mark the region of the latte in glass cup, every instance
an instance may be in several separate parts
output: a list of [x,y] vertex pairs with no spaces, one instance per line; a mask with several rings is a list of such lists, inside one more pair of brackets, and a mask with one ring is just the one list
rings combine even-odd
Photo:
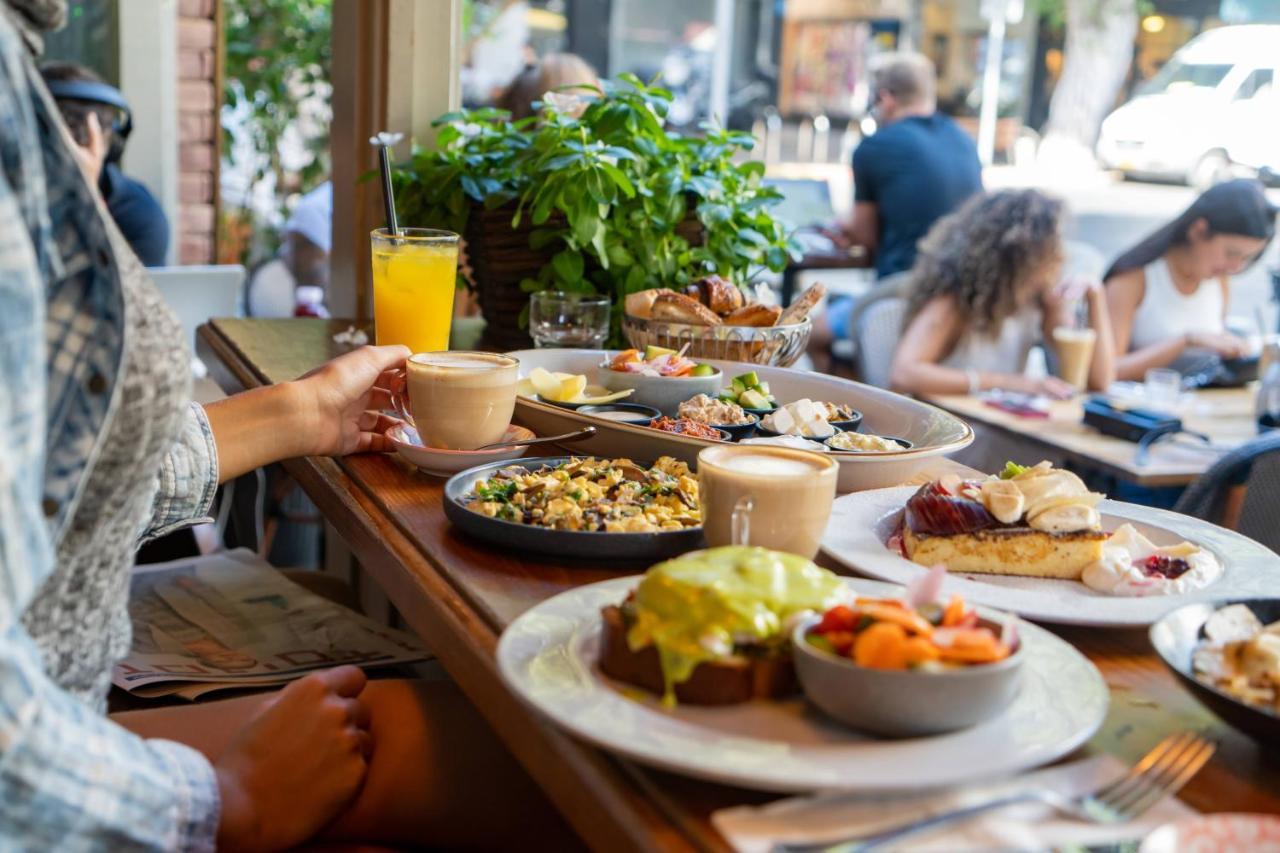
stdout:
[[464,351],[416,353],[406,361],[407,406],[399,399],[392,400],[397,411],[414,425],[424,446],[455,450],[471,450],[502,440],[511,421],[515,405],[519,365],[518,359],[499,354]]
[[705,447],[698,455],[698,471],[705,537],[710,546],[746,544],[792,553],[811,559],[816,556],[831,512],[838,478],[838,463],[819,453],[782,447],[758,445],[742,446]]

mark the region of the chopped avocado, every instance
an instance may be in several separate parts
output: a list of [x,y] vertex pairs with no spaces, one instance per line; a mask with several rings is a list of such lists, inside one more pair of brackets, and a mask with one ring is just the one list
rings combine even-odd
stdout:
[[752,371],[738,376],[734,381],[741,381],[744,390],[755,388],[760,384],[760,380],[756,372]]
[[692,371],[692,376],[699,377],[713,376],[716,372],[716,368],[708,364],[702,364],[700,363],[695,366]]
[[1005,467],[999,474],[999,479],[1010,480],[1029,469],[1025,466],[1019,465],[1011,461],[1007,461]]
[[771,392],[769,386],[767,382],[760,382],[754,389],[767,396],[771,396]]
[[736,396],[744,392],[748,388],[742,382],[740,377],[736,377],[731,380],[731,391]]
[[718,399],[724,402],[733,403],[738,403],[738,395],[730,391],[723,391],[718,394]]
[[771,407],[768,398],[756,390],[748,390],[739,395],[738,402],[742,407],[752,409],[767,409]]
[[664,355],[673,355],[677,352],[672,349],[651,345],[647,345],[644,351],[644,360],[649,361]]

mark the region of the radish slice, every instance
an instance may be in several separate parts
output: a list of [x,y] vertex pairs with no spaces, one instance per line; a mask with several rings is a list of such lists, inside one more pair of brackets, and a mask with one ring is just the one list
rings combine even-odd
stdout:
[[942,564],[936,564],[926,573],[913,578],[906,587],[906,601],[911,608],[917,609],[923,605],[940,601],[942,588],[947,572],[946,566]]

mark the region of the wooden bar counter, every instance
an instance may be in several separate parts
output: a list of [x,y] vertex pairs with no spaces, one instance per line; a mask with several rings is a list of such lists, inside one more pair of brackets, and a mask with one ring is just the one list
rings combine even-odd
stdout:
[[[504,626],[534,604],[572,587],[639,572],[647,566],[556,562],[508,553],[464,537],[451,527],[442,510],[442,480],[426,476],[385,455],[296,459],[284,464],[392,602],[590,847],[600,850],[726,850],[728,845],[709,823],[710,813],[725,806],[768,801],[770,796],[689,780],[643,768],[573,739],[540,718],[504,687],[495,665],[495,648]],[[1182,793],[1183,800],[1203,811],[1280,812],[1280,766],[1267,763],[1263,748],[1223,724],[1179,688],[1146,643],[1145,632],[1070,628],[1059,632],[1098,664],[1113,694],[1109,717],[1085,750],[1111,752],[1126,761],[1134,760],[1164,735],[1187,728],[1205,731],[1221,745],[1214,759]],[[213,377],[228,393],[294,378],[340,351],[331,336],[349,325],[341,321],[220,319],[200,328],[199,350]],[[942,459],[930,476],[959,468]]]

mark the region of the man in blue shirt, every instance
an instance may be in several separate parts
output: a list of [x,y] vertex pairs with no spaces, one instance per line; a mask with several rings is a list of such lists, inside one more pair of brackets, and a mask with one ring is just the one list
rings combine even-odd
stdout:
[[[852,222],[846,231],[853,244],[864,246],[875,260],[877,276],[881,278],[910,269],[916,257],[916,245],[938,219],[959,207],[969,196],[982,191],[981,167],[974,142],[953,120],[936,111],[936,73],[930,60],[915,53],[896,53],[884,60],[873,73],[873,112],[880,129],[860,143],[853,156],[855,207]],[[827,319],[834,337],[846,337],[850,304],[832,306]]]

